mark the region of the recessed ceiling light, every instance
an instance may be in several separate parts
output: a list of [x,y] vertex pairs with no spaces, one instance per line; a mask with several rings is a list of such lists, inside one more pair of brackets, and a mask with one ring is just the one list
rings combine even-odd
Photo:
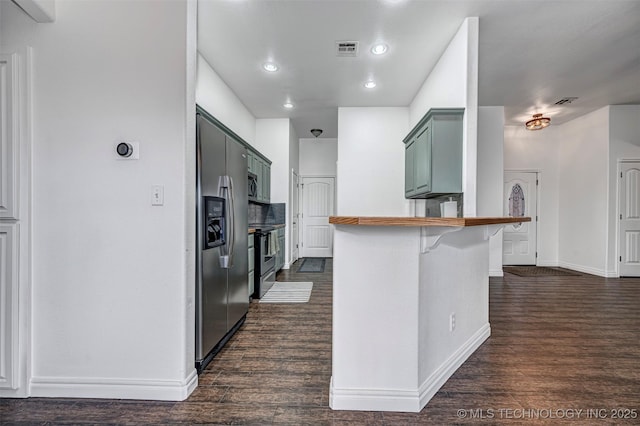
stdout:
[[279,69],[277,65],[275,63],[271,62],[267,62],[263,64],[263,69],[268,72],[275,72]]
[[376,83],[373,81],[366,81],[368,82],[364,83],[364,87],[368,89],[372,89],[376,87]]
[[380,43],[375,45],[371,48],[371,52],[375,55],[380,55],[384,54],[388,50],[388,46],[387,45],[383,43]]
[[288,109],[292,109],[294,106],[291,102],[287,102],[283,104],[283,107]]

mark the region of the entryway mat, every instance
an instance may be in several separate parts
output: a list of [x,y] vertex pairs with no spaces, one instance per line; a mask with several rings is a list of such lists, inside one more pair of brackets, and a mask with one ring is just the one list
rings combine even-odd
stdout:
[[580,273],[569,270],[559,268],[551,267],[523,266],[504,266],[502,271],[515,275],[523,277],[552,276],[581,276]]
[[326,259],[324,258],[313,258],[304,258],[300,266],[297,271],[299,273],[320,273],[324,272],[325,263]]
[[309,301],[313,286],[313,282],[275,282],[274,284],[259,301],[259,303],[305,303]]

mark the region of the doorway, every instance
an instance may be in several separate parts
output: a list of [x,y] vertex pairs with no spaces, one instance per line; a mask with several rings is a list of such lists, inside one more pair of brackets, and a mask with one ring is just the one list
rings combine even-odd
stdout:
[[300,253],[301,257],[332,257],[333,253],[333,229],[329,222],[329,216],[334,215],[335,195],[335,177],[302,177],[301,184],[302,213],[300,218],[301,230]]
[[619,200],[619,218],[620,222],[619,231],[619,276],[635,277],[640,276],[640,161],[621,161],[619,167],[620,171]]
[[506,171],[504,178],[504,210],[505,216],[514,217],[531,217],[531,222],[525,222],[510,224],[504,227],[503,236],[503,265],[536,265],[537,251],[537,222],[538,172]]

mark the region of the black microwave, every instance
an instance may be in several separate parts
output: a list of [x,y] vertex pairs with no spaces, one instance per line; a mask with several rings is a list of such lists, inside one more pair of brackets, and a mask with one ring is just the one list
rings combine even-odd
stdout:
[[253,201],[257,202],[258,182],[258,178],[256,174],[249,172],[248,175],[248,197],[249,201]]

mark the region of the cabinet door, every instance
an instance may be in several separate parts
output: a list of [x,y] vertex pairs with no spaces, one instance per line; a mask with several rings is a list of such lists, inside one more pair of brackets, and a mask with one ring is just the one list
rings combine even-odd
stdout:
[[415,139],[413,139],[405,145],[405,196],[408,197],[415,193]]
[[250,297],[254,291],[254,279],[255,259],[254,236],[254,234],[248,234],[248,293]]
[[15,54],[11,55],[0,55],[0,219],[19,219],[18,212],[18,158],[19,152],[18,139],[19,131],[18,127],[19,105],[16,96],[19,92],[17,76],[17,59]]
[[265,163],[263,167],[263,172],[264,184],[263,189],[264,201],[269,202],[270,200],[270,177],[271,167],[269,164]]
[[283,236],[281,237],[279,237],[280,257],[279,269],[281,269],[284,265],[285,245],[285,237]]
[[17,389],[16,385],[18,370],[18,349],[17,345],[18,327],[18,224],[14,223],[8,224],[0,223],[0,265],[3,265],[0,269],[0,298],[0,389]]
[[431,136],[432,130],[431,121],[429,121],[423,130],[421,130],[416,137],[415,146],[415,164],[414,162],[415,171],[414,175],[415,177],[415,187],[416,193],[423,193],[431,191],[431,158],[432,148],[431,144],[432,140]]
[[263,190],[264,192],[264,180],[262,176],[263,172],[263,164],[260,158],[256,156],[254,159],[254,173],[258,176],[257,181],[257,197],[256,197],[258,201],[264,201]]
[[253,173],[254,173],[253,168],[253,154],[249,151],[247,151],[247,160],[248,172]]

